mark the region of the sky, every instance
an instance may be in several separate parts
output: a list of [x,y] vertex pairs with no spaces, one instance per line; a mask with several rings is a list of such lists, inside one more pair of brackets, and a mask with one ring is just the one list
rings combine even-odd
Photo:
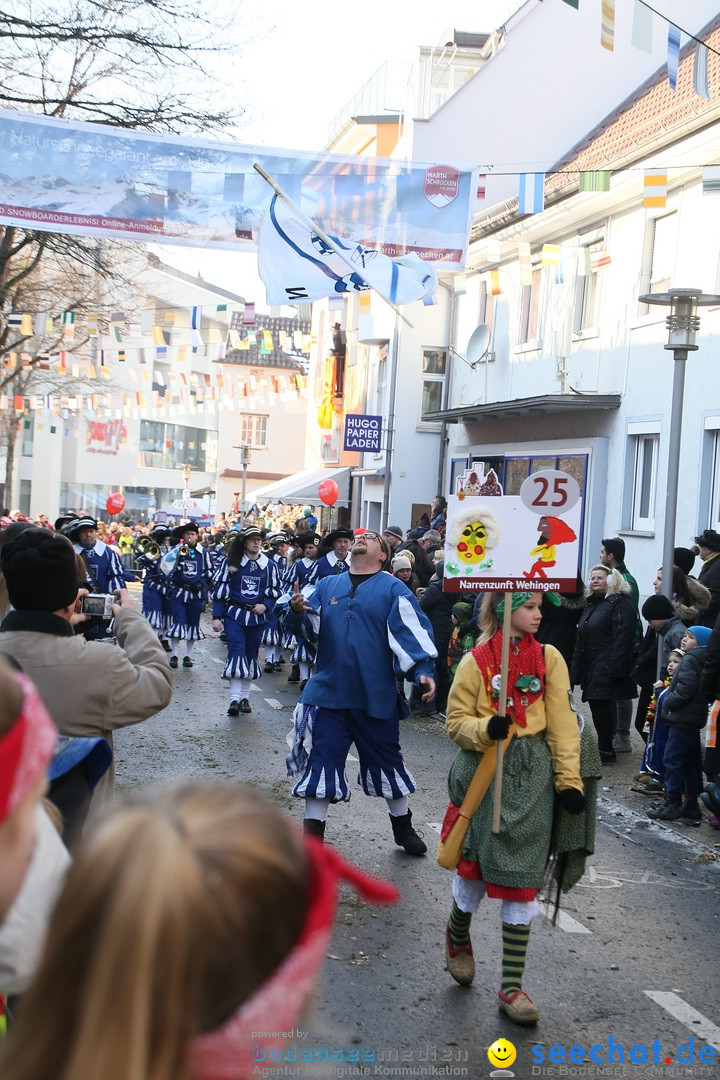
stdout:
[[[449,28],[485,33],[497,28],[521,5],[521,0],[435,0],[363,0],[362,5],[347,5],[318,0],[238,0],[237,13],[248,26],[248,44],[227,77],[230,104],[245,110],[235,132],[238,142],[290,149],[319,150],[326,144],[331,120],[386,60],[411,60],[420,45],[438,45]],[[222,251],[168,247],[156,249],[163,260],[190,274],[198,273],[209,281],[264,305],[265,294],[256,272],[256,256]]]

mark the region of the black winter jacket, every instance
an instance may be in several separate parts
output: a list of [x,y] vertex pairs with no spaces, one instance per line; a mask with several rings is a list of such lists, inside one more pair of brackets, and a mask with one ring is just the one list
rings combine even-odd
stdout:
[[637,696],[636,686],[631,676],[634,664],[634,651],[637,616],[629,598],[621,592],[609,595],[591,594],[578,623],[577,638],[570,673],[570,684],[582,686],[582,701],[597,699],[625,700]]
[[698,575],[698,581],[711,592],[711,600],[706,607],[698,611],[698,623],[713,628],[720,612],[720,554],[705,562]]
[[720,697],[720,619],[717,620],[706,648],[706,657],[701,682],[702,691],[707,702],[713,702]]
[[687,653],[676,670],[669,687],[663,698],[662,717],[666,725],[701,730],[707,723],[708,703],[701,686],[702,673],[707,653],[707,647],[696,647]]

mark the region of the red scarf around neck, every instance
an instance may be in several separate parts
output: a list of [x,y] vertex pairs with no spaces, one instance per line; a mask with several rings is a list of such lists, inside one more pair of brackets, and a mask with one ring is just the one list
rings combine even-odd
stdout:
[[[507,712],[520,727],[527,727],[526,708],[543,695],[546,667],[541,644],[537,642],[532,634],[527,634],[519,639],[511,639],[509,654],[508,687],[508,699]],[[473,648],[472,653],[485,681],[486,691],[497,713],[499,698],[498,694],[493,695],[492,679],[501,674],[502,632],[499,628],[494,636],[488,641]],[[518,689],[515,684],[523,676],[531,676],[540,680],[540,690]]]

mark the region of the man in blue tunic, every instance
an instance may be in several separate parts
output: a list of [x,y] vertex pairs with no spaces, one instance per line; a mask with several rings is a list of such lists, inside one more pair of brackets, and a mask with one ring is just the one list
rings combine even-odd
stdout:
[[[68,522],[62,528],[62,532],[72,541],[76,554],[80,555],[86,567],[86,583],[79,583],[91,593],[111,594],[126,587],[120,555],[108,545],[97,538],[97,520],[88,516],[82,516]],[[87,640],[100,640],[110,636],[110,622],[94,617],[79,628]]]
[[338,527],[327,535],[321,543],[318,553],[318,557],[312,569],[309,580],[313,584],[324,577],[336,575],[347,572],[349,565],[349,554],[354,535],[351,529],[343,527]]
[[358,780],[367,795],[386,798],[395,842],[410,855],[425,855],[427,848],[414,829],[407,797],[417,788],[404,762],[399,743],[399,720],[410,712],[397,691],[396,676],[402,674],[422,688],[424,700],[430,700],[436,691],[433,676],[436,653],[430,624],[409,589],[400,580],[382,571],[391,557],[386,540],[376,532],[367,531],[355,537],[351,551],[349,572],[322,578],[306,601],[296,583],[287,621],[295,631],[317,641],[316,670],[302,694],[295,713],[292,749],[287,761],[289,775],[300,774],[292,794],[306,799],[305,831],[322,839],[329,803],[350,800],[345,764],[352,742],[357,747],[360,769]]
[[267,618],[280,594],[280,577],[277,564],[260,551],[262,539],[260,529],[249,525],[244,531],[239,531],[228,550],[227,557],[222,559],[214,577],[213,630],[219,632],[224,628],[227,641],[228,661],[220,677],[230,680],[230,702],[227,715],[234,716],[252,711],[249,699],[251,682],[261,676],[258,658],[260,643],[267,624]]

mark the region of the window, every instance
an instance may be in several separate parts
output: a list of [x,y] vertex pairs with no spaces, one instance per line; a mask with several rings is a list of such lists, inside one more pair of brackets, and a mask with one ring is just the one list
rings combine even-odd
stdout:
[[23,515],[30,517],[30,512],[31,486],[31,481],[20,479],[19,504],[18,508]]
[[447,350],[428,348],[423,350],[421,366],[422,378],[422,388],[421,419],[430,413],[436,412],[442,409],[447,359]]
[[580,245],[578,253],[578,266],[586,268],[584,274],[578,273],[575,286],[573,331],[578,334],[585,330],[593,328],[597,325],[597,301],[599,274],[590,270],[592,253],[604,250],[605,241],[601,239]]
[[630,529],[640,531],[654,531],[655,523],[656,483],[659,442],[659,434],[636,434],[630,437],[633,443],[634,465]]
[[716,531],[720,531],[720,430],[715,430],[710,433],[712,438],[710,464],[711,464],[710,497],[709,513],[708,518],[710,528]]
[[34,431],[35,418],[33,413],[29,417],[25,417],[22,423],[21,455],[24,457],[33,457]]
[[159,422],[142,420],[140,425],[139,462],[140,467],[151,468],[178,469],[187,464],[195,471],[215,472],[217,464],[217,454],[218,432]]
[[539,305],[541,281],[541,267],[535,267],[532,272],[532,283],[521,287],[520,318],[518,338],[518,344],[524,344],[535,341],[539,336]]
[[[672,213],[652,219],[647,223],[643,261],[643,275],[641,293],[654,293],[665,292],[670,286],[673,278],[677,240],[677,213]],[[647,314],[650,309],[648,305],[640,305],[640,314]]]
[[246,445],[252,448],[268,448],[268,426],[269,416],[264,414],[257,414],[247,413],[240,416],[240,433],[239,440],[242,445]]

